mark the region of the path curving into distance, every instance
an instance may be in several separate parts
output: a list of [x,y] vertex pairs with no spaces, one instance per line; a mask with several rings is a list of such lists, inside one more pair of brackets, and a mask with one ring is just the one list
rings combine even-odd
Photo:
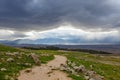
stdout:
[[25,71],[27,70],[24,70],[20,71],[20,77],[19,75],[18,80],[73,80],[71,78],[67,77],[68,75],[67,74],[63,72],[58,70],[53,70],[59,68],[61,64],[66,64],[67,58],[63,56],[57,55],[55,55],[55,59],[51,61],[46,64],[39,66],[31,68],[31,72],[27,73]]

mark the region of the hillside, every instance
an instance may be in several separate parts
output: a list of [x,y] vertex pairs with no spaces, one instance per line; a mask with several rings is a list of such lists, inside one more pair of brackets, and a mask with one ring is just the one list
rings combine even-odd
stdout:
[[[34,60],[30,57],[31,54],[35,54],[30,51],[21,49],[17,49],[12,47],[1,45],[0,46],[0,80],[15,80],[19,74],[19,71],[33,66],[34,65],[36,65]],[[47,56],[42,56],[41,60],[40,58],[41,63],[46,63],[48,61],[53,59],[54,57],[51,55]],[[40,57],[39,53],[38,56]]]
[[3,50],[3,52],[8,51],[13,52],[18,51],[20,50],[9,46],[1,45],[0,43],[0,49],[1,53]]
[[[45,68],[49,68],[53,70],[54,71],[48,72],[49,73],[45,75],[48,75],[48,80],[51,80],[52,74],[58,70],[62,71],[63,72],[69,76],[73,80],[90,80],[91,77],[92,78],[98,78],[94,80],[119,80],[120,78],[120,74],[119,76],[120,70],[120,56],[115,56],[107,54],[108,55],[94,54],[90,54],[86,52],[67,51],[65,50],[40,50],[22,49],[17,49],[15,48],[2,45],[0,45],[0,80],[17,80],[20,76],[21,75],[20,72],[22,70],[24,74],[24,75],[33,73],[29,70],[33,70],[34,72],[34,67],[37,66],[42,68],[39,70],[44,70],[43,64],[45,64],[48,62],[52,60],[53,61],[52,65],[54,65],[56,64],[58,59],[57,60],[53,60],[57,58],[53,57],[56,55],[66,57],[67,61],[67,63],[61,67],[56,69],[49,66]],[[37,63],[35,60],[33,57],[37,58]],[[37,76],[37,73],[34,73],[34,76]],[[89,75],[93,75],[92,77]],[[59,59],[60,61],[62,60],[60,59]],[[76,70],[77,68],[77,72]],[[27,77],[29,77],[28,75]],[[44,75],[43,77],[45,77]],[[89,79],[87,79],[88,77]],[[24,80],[23,78],[22,80]],[[99,78],[101,79],[98,79]]]

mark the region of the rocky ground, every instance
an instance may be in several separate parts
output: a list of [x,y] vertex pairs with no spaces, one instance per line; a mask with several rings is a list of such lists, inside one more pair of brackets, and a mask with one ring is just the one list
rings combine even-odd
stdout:
[[20,72],[20,77],[19,75],[18,80],[73,80],[71,78],[67,77],[67,74],[62,71],[59,70],[59,69],[62,63],[62,65],[65,65],[67,60],[66,57],[61,56],[57,55],[55,55],[55,59],[51,61],[46,64],[44,64],[40,66],[34,67],[29,69],[23,70]]
[[[55,59],[51,61],[46,64],[44,64],[40,66],[35,67],[24,70],[23,69],[20,73],[20,77],[19,75],[18,80],[72,80],[71,78],[67,77],[68,75],[64,72],[62,71],[65,71],[74,75],[78,75],[79,77],[79,73],[80,73],[84,75],[84,79],[87,80],[104,80],[104,77],[100,75],[98,75],[95,71],[89,70],[86,69],[84,65],[76,66],[76,64],[71,62],[72,61],[67,60],[67,58],[63,56],[57,55],[55,55]],[[91,68],[93,67],[91,64]]]

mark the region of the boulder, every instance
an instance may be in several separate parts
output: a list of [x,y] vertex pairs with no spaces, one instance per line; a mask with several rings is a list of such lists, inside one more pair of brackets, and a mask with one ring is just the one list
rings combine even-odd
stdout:
[[41,63],[37,55],[33,53],[31,53],[30,56],[34,61],[36,65],[41,65]]
[[86,72],[85,66],[84,65],[80,65],[79,67],[74,70],[79,73],[82,72],[82,73]]
[[91,77],[95,75],[97,73],[94,71],[89,71],[89,69],[86,73],[86,75],[90,76]]
[[104,80],[104,77],[97,74],[96,73],[95,71],[87,71],[86,73],[88,74],[85,74],[91,78],[88,80]]

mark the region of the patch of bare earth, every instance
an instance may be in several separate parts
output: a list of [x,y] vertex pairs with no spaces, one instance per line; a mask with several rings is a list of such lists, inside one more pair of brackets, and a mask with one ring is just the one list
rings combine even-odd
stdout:
[[69,76],[65,73],[61,71],[57,70],[60,66],[62,64],[66,64],[67,59],[65,58],[67,57],[56,55],[55,54],[55,59],[51,61],[46,64],[40,66],[34,67],[33,68],[20,71],[20,77],[19,75],[18,80],[73,80],[70,78],[66,76]]

